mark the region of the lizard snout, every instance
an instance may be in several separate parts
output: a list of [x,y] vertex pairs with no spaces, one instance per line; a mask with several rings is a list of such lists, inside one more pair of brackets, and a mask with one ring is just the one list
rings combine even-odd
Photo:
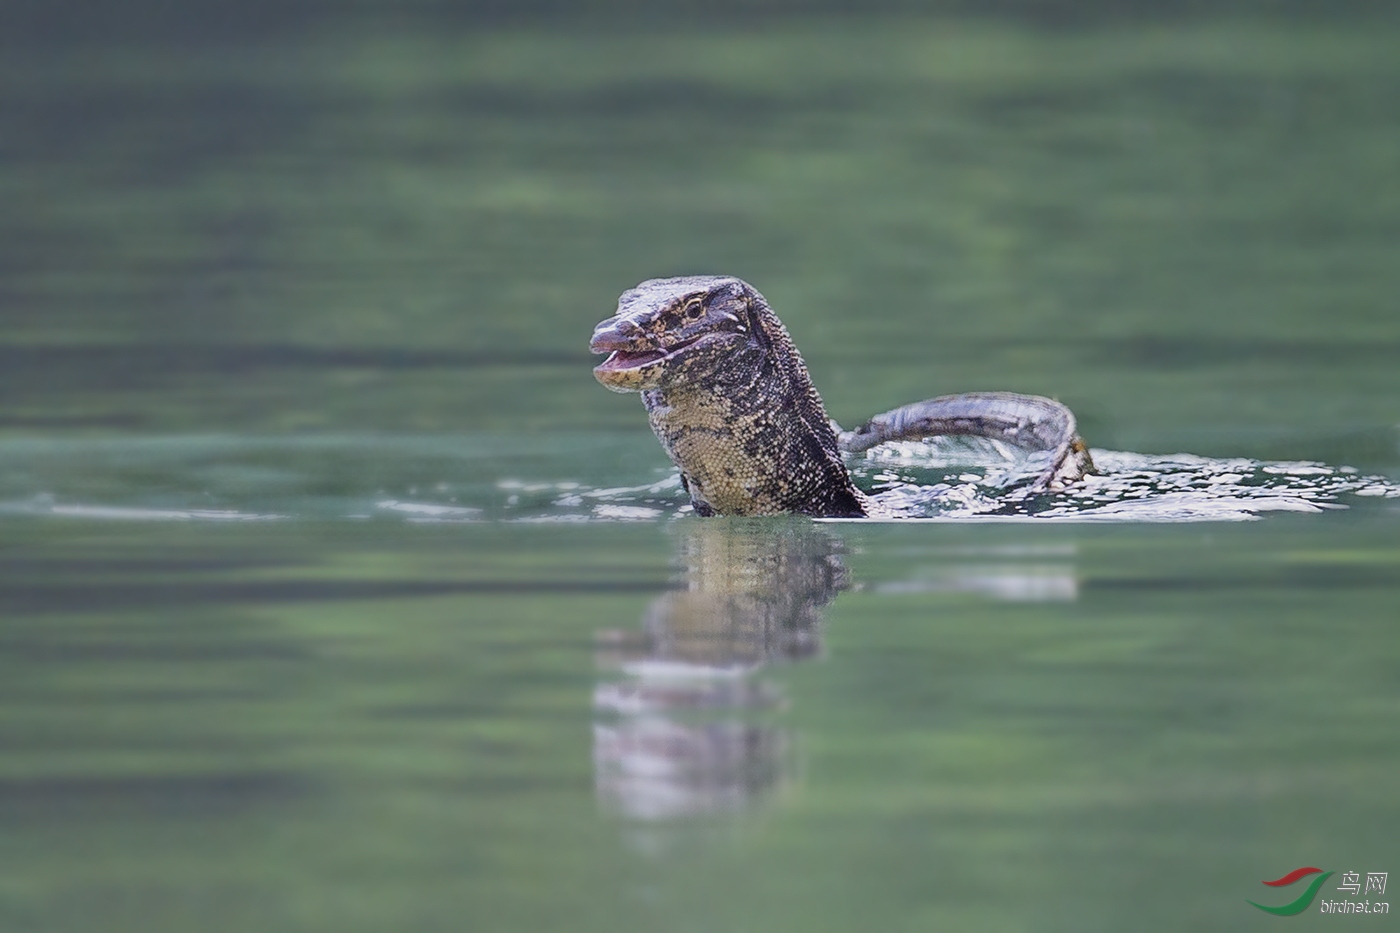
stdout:
[[635,350],[645,343],[645,335],[641,328],[631,321],[614,317],[599,323],[595,329],[590,342],[590,351],[597,354],[606,353],[622,350]]

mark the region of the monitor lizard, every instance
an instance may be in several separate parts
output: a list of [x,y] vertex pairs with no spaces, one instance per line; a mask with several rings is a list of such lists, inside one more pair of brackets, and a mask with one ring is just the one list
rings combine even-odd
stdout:
[[677,468],[696,514],[705,516],[797,513],[815,517],[884,517],[888,512],[878,500],[855,486],[841,453],[864,451],[882,442],[948,435],[978,436],[1004,441],[1031,450],[1053,452],[1049,464],[1027,487],[1028,492],[1056,491],[1094,471],[1093,464],[1072,412],[1059,402],[1045,397],[998,392],[981,392],[939,397],[895,408],[847,432],[828,417],[803,360],[785,328],[759,291],[733,276],[688,276],[647,280],[621,294],[616,313],[596,326],[589,349],[609,356],[593,370],[598,381],[615,392],[640,392],[654,433]]

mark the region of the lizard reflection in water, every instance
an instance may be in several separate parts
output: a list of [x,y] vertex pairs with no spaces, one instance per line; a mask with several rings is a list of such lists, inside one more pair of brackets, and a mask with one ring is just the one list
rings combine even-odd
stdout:
[[644,613],[641,633],[610,633],[600,662],[620,675],[595,689],[594,759],[598,794],[608,806],[636,819],[661,819],[736,809],[782,786],[791,772],[790,736],[770,720],[756,720],[754,715],[783,701],[777,687],[754,676],[769,663],[808,658],[820,652],[822,609],[849,583],[838,540],[812,524],[798,520],[774,523],[733,520],[673,525],[683,585],[655,599]]
[[878,501],[855,487],[841,452],[860,452],[883,442],[946,435],[987,437],[1050,454],[1050,463],[1030,485],[1029,493],[1061,489],[1093,471],[1093,464],[1069,408],[1044,397],[992,392],[940,397],[890,410],[847,433],[829,419],[798,350],[762,295],[744,281],[730,276],[689,276],[645,281],[621,295],[616,315],[597,325],[590,344],[592,352],[610,354],[593,372],[603,385],[617,392],[640,392],[653,430],[676,467],[697,514],[751,515],[797,513],[820,517],[894,516]]

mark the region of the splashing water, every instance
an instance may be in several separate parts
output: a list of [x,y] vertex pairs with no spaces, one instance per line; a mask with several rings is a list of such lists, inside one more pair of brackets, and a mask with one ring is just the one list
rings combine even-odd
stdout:
[[1091,452],[1099,473],[1057,494],[1027,496],[1018,491],[1044,466],[1038,457],[1017,459],[1014,451],[996,442],[972,443],[938,440],[884,444],[851,467],[859,483],[905,518],[961,519],[1025,517],[1046,520],[1159,522],[1252,520],[1267,511],[1317,512],[1330,508],[1344,508],[1351,497],[1400,498],[1400,486],[1382,477],[1362,475],[1352,467],[1336,467],[1314,462],[1271,462],[1240,458],[1208,458],[1190,454],[1152,455],[1102,450]]
[[[649,436],[578,436],[529,439],[352,437],[284,438],[204,437],[0,442],[0,515],[123,521],[393,521],[428,524],[492,521],[545,522],[663,521],[691,512],[675,469],[659,465]],[[1274,511],[1319,512],[1381,498],[1400,499],[1400,483],[1345,467],[1311,462],[1270,462],[1239,458],[1214,459],[1187,454],[1149,455],[1101,450],[1092,452],[1101,473],[1060,493],[1030,496],[1023,490],[1044,464],[997,442],[957,438],[884,444],[847,461],[858,485],[902,520],[1160,522],[1249,520]],[[561,479],[519,479],[520,474],[568,477]]]

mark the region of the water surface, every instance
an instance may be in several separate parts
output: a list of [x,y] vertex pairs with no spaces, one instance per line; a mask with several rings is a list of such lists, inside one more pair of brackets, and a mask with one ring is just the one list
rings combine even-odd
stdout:
[[696,929],[772,925],[837,930],[859,923],[1123,929],[1149,917],[1197,916],[1206,927],[1246,928],[1259,880],[1301,861],[1384,870],[1395,822],[1395,607],[1400,585],[1393,499],[1367,507],[1221,524],[836,524],[688,519],[624,523],[174,522],[9,516],[0,526],[3,553],[6,908],[17,929],[185,929],[461,928]]

